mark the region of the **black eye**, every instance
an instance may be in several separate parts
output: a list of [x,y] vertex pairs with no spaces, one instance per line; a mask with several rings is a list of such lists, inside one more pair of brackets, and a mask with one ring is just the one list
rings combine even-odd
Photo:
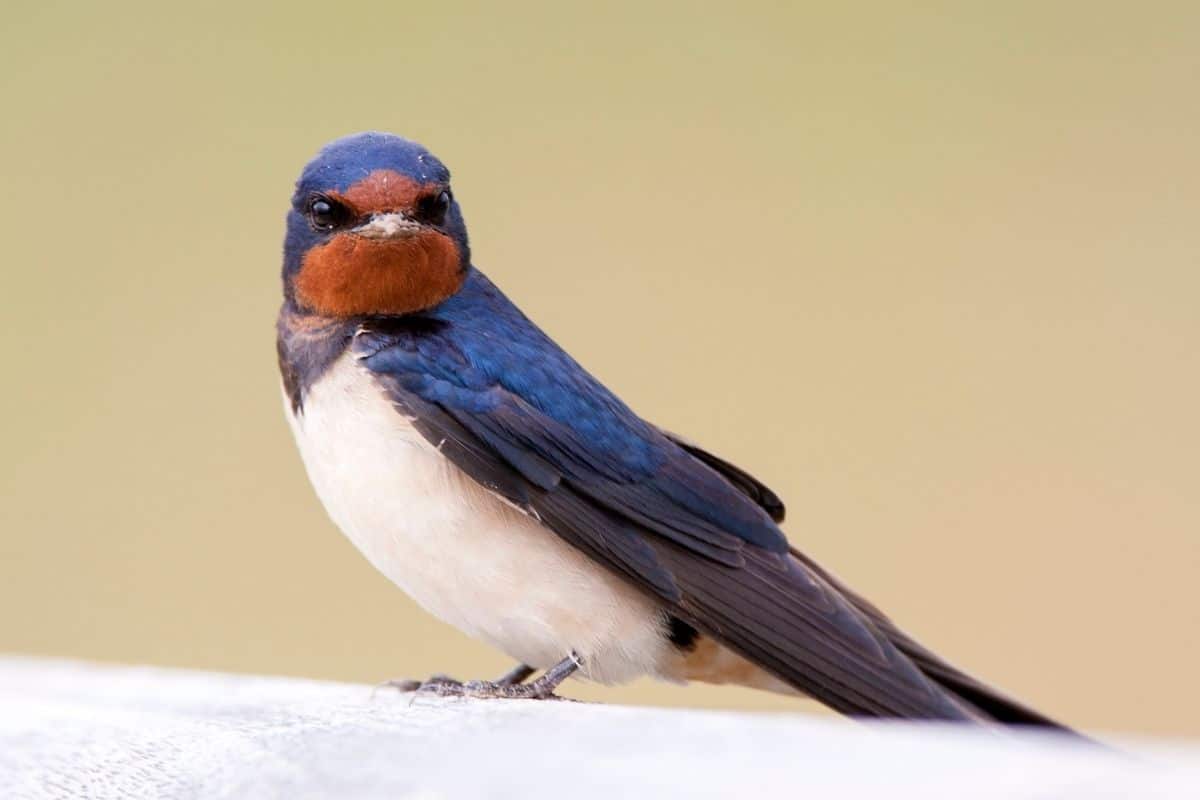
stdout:
[[439,225],[443,224],[452,202],[450,192],[446,189],[437,194],[425,197],[420,200],[416,209],[417,215],[423,222],[434,225]]
[[343,206],[327,197],[319,195],[310,199],[307,209],[310,221],[314,228],[324,231],[331,231],[344,221],[346,217],[346,212]]

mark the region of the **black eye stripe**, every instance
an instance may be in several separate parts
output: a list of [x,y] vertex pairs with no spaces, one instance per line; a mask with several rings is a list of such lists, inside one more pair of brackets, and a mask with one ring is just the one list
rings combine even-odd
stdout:
[[444,190],[438,193],[421,198],[417,203],[416,214],[421,221],[434,225],[440,225],[444,223],[445,217],[451,206],[452,198],[449,190]]
[[[353,212],[338,200],[324,194],[312,194],[305,205],[305,211],[310,223],[315,230],[326,232],[332,231],[348,223],[354,216]],[[419,198],[411,215],[427,225],[439,226],[443,224],[453,202],[450,190],[446,189],[439,192]]]
[[323,231],[331,231],[346,221],[349,216],[348,210],[340,203],[324,195],[315,195],[307,202],[307,212],[310,222],[315,229]]

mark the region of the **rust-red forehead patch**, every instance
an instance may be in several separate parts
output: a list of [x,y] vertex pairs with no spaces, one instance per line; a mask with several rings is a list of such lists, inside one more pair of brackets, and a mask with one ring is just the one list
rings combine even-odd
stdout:
[[415,205],[418,198],[440,191],[442,187],[436,183],[421,184],[404,175],[392,170],[380,169],[372,172],[340,194],[340,198],[361,215],[379,212],[411,210]]

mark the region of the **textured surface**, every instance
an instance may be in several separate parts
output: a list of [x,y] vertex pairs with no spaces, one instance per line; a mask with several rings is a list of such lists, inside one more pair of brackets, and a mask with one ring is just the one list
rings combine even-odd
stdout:
[[1130,746],[1131,758],[1039,737],[1022,739],[903,724],[863,726],[796,716],[767,716],[607,707],[564,702],[415,700],[358,685],[14,659],[0,662],[0,797],[16,798],[529,797],[581,798],[649,795],[771,797],[1015,798],[1200,797],[1200,747]]

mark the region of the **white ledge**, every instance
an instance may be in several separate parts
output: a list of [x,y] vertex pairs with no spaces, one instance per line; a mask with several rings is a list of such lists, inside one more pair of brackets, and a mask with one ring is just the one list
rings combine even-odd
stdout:
[[634,797],[841,798],[994,798],[1200,798],[1200,745],[1122,744],[1125,756],[1043,735],[996,735],[937,725],[897,724],[861,725],[799,715],[762,715],[617,707],[564,702],[452,700],[404,696],[357,685],[16,658],[0,660],[0,798],[341,798],[542,797],[563,800]]

